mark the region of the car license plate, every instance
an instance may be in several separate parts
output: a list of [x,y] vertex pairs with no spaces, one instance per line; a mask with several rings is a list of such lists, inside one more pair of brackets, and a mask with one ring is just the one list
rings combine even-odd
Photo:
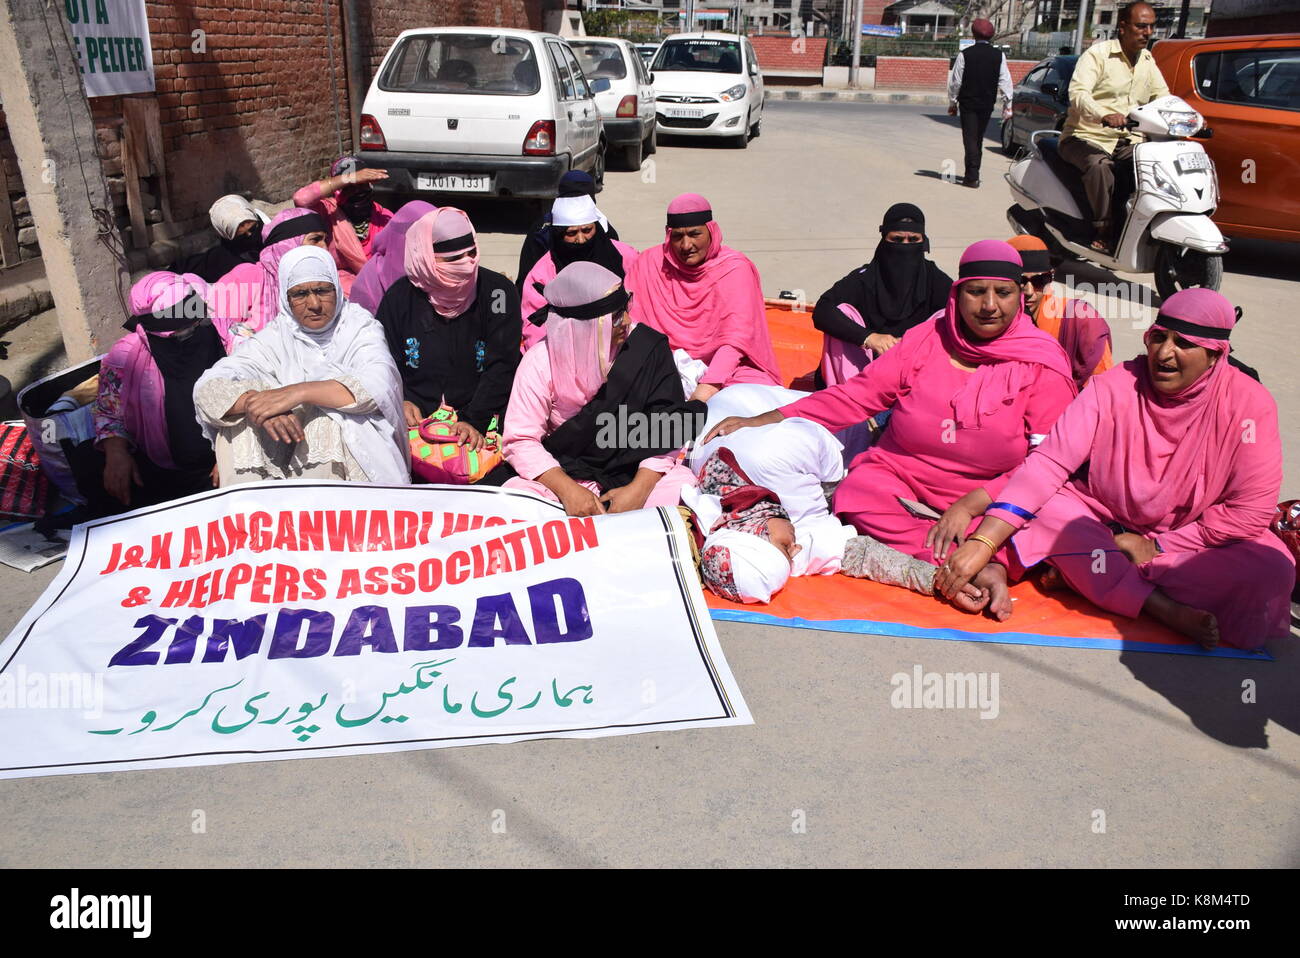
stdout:
[[489,192],[491,188],[491,176],[486,174],[477,175],[463,174],[417,174],[417,188],[423,190],[447,192]]
[[1176,160],[1176,165],[1180,173],[1186,173],[1210,169],[1210,160],[1207,154],[1203,152],[1187,152],[1179,155]]
[[667,116],[675,118],[702,118],[704,114],[703,108],[668,107],[666,111]]

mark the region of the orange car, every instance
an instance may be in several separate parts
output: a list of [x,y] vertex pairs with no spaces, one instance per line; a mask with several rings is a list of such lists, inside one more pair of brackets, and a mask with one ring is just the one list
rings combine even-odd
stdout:
[[1204,116],[1207,130],[1199,139],[1216,164],[1222,198],[1213,218],[1223,232],[1230,236],[1300,242],[1300,34],[1159,40],[1151,51],[1172,93],[1181,97]]

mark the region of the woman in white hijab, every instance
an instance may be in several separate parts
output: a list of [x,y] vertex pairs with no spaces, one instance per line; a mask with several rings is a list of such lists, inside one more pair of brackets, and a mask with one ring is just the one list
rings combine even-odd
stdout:
[[257,262],[262,246],[261,229],[269,219],[238,194],[229,194],[216,200],[208,211],[212,225],[219,238],[218,244],[199,252],[179,259],[172,264],[171,271],[198,275],[208,283],[214,283],[241,264]]
[[215,447],[220,486],[266,479],[307,477],[391,484],[409,484],[409,454],[399,377],[381,328],[370,313],[344,298],[333,258],[319,247],[301,246],[286,253],[279,266],[279,313],[266,327],[200,377],[194,392],[198,421]]

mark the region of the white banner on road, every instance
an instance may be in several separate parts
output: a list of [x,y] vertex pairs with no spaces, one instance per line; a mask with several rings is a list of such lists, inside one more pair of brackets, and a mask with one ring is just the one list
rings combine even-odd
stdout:
[[750,715],[719,647],[691,564],[686,532],[674,511],[656,510],[580,519],[530,495],[476,487],[381,487],[339,483],[276,482],[236,486],[76,527],[63,571],[0,647],[0,778],[382,752],[550,737],[589,737],[708,726],[751,724]]
[[144,0],[57,0],[69,24],[87,97],[150,92],[156,89],[148,20]]

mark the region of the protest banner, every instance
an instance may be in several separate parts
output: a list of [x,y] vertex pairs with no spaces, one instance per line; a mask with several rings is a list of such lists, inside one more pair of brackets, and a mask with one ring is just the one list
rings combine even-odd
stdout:
[[721,652],[690,559],[685,529],[675,511],[660,509],[586,518],[567,517],[556,505],[524,493],[474,487],[389,487],[303,481],[238,485],[75,528],[63,571],[0,647],[0,778],[381,752],[552,737],[588,737],[752,722]]
[[156,88],[148,21],[144,0],[62,0],[61,5],[69,26],[87,97],[150,92]]

